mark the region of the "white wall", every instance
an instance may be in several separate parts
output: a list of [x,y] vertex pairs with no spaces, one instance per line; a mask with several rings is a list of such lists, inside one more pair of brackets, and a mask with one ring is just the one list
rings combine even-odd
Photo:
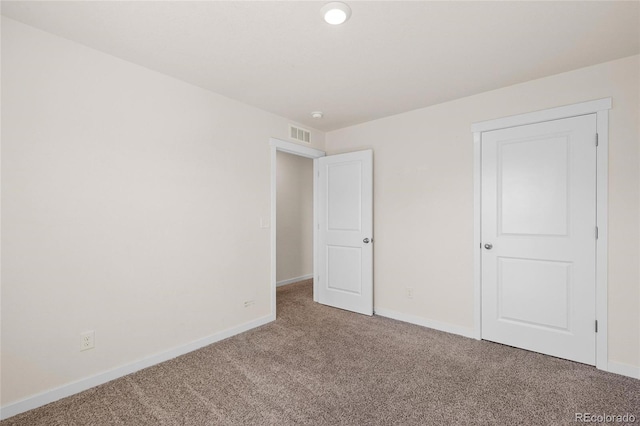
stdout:
[[[270,137],[287,138],[287,120],[2,17],[2,401],[3,406],[44,391],[124,365],[270,314],[270,230],[260,228],[260,217],[268,218],[270,207]],[[95,329],[96,349],[79,352],[80,332]],[[323,149],[324,134],[312,131],[313,147]],[[246,300],[256,300],[248,309],[243,306]]]
[[277,242],[277,283],[313,274],[313,160],[308,158],[277,151],[277,168],[276,172],[277,180],[277,218],[276,222]]
[[[260,217],[269,217],[269,137],[286,138],[287,120],[2,17],[2,369],[2,405],[162,352],[270,314],[269,229],[260,229]],[[373,147],[375,167],[375,306],[470,329],[472,325],[473,152],[470,126],[473,122],[609,96],[613,97],[610,126],[609,356],[613,361],[640,367],[640,275],[639,58],[635,56],[482,94],[328,133],[327,148],[333,153]],[[79,353],[79,332],[96,330],[96,349]],[[313,146],[324,150],[324,134],[312,132]],[[403,297],[406,285],[414,288],[413,300]],[[245,300],[256,300],[251,308],[242,307]]]
[[[370,148],[374,149],[375,279],[375,308],[470,330],[473,325],[473,145],[470,125],[475,122],[611,96],[614,107],[610,112],[609,192],[609,357],[612,362],[640,367],[640,277],[638,267],[640,257],[639,92],[640,68],[638,55],[473,96],[331,132],[326,135],[328,154]],[[413,287],[413,299],[405,298],[405,287]]]

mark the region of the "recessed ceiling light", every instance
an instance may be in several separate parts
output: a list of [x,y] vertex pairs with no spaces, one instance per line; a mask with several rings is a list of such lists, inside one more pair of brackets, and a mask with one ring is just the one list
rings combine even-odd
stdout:
[[347,4],[340,2],[331,2],[324,5],[321,9],[321,13],[323,17],[326,22],[332,25],[338,25],[343,23],[348,20],[351,15],[351,10]]
[[311,113],[312,118],[317,119],[321,119],[323,117],[323,113],[320,111],[315,111]]

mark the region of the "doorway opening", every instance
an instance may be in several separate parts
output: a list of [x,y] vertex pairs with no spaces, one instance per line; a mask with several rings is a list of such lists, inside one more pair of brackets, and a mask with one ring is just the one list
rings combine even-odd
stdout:
[[276,287],[282,286],[313,279],[313,160],[308,158],[284,152],[278,151],[276,155],[276,202],[277,208],[275,221],[276,225]]
[[[271,308],[272,319],[276,318],[276,287],[315,277],[316,227],[312,226],[315,222],[316,188],[315,170],[317,159],[326,156],[325,152],[278,139],[272,138],[270,142],[271,148]],[[317,301],[315,278],[314,280],[313,300]]]

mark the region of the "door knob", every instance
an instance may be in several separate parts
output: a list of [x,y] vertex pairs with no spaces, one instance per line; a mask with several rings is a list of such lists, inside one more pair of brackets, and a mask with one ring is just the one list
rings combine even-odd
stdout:
[[494,247],[493,246],[491,243],[488,243],[484,245],[485,249],[490,250]]
[[364,238],[363,241],[366,245],[368,243],[370,242],[369,238]]

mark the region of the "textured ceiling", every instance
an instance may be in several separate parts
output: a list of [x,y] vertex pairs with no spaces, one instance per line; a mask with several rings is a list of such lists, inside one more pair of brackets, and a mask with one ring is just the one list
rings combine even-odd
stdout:
[[[139,1],[16,2],[2,1],[2,14],[25,23],[318,129],[327,131],[586,66],[640,53],[640,2],[577,2],[557,1],[535,2],[432,2],[428,1],[348,2],[353,10],[352,18],[343,26],[330,26],[322,21],[319,10],[325,2],[240,2]],[[310,111],[322,110],[326,116],[320,120],[311,119]]]

